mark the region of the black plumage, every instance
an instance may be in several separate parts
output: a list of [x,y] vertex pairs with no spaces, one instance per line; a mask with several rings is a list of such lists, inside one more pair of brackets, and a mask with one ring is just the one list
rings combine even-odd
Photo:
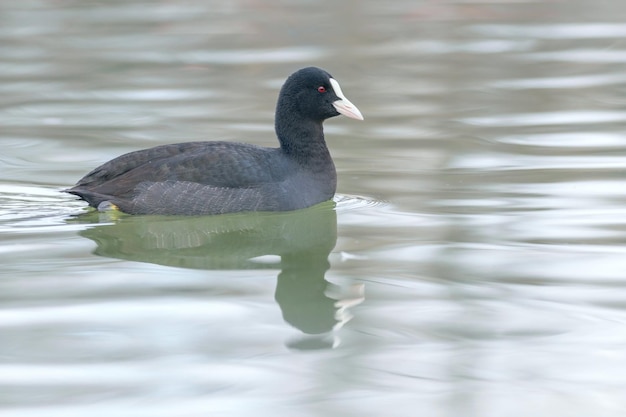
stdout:
[[122,211],[131,214],[167,214],[194,215],[249,211],[283,211],[304,208],[331,199],[336,190],[336,171],[324,138],[322,122],[326,119],[342,114],[355,119],[362,119],[360,112],[342,93],[338,83],[326,71],[311,66],[291,74],[281,89],[276,107],[275,129],[281,147],[268,148],[242,143],[220,142],[193,142],[165,145],[125,154],[110,161],[93,170],[66,192],[76,195],[94,207],[102,209],[114,205]]

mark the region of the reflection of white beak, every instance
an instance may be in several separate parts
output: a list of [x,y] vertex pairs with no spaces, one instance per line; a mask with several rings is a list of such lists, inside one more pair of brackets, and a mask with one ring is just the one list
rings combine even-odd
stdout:
[[364,118],[358,108],[352,103],[344,96],[339,84],[335,79],[331,78],[330,83],[332,86],[335,93],[340,99],[332,103],[332,104],[339,113],[347,117],[359,120],[363,120]]

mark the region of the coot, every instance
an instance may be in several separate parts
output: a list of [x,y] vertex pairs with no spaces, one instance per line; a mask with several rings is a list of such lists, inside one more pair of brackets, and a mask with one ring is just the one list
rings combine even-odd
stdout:
[[333,198],[336,188],[336,171],[324,138],[323,120],[341,114],[354,119],[363,120],[361,113],[343,94],[338,82],[327,72],[314,66],[296,71],[286,80],[279,94],[275,116],[275,130],[280,144],[279,148],[267,148],[248,144],[219,141],[170,144],[124,154],[98,167],[79,180],[75,186],[65,191],[79,197],[100,210],[115,208],[130,214],[199,215],[251,211],[284,211],[305,208]]

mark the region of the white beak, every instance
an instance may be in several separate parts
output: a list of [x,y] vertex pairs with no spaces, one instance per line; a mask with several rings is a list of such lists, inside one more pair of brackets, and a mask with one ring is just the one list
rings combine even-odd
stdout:
[[332,86],[335,93],[340,99],[332,103],[336,110],[341,114],[347,117],[359,120],[364,120],[363,116],[357,107],[345,97],[338,82],[335,79],[331,78],[330,83]]

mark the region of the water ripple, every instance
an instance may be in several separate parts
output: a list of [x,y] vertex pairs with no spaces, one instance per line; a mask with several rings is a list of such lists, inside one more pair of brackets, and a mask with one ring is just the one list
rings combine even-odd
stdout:
[[587,49],[570,49],[568,50],[530,53],[517,55],[517,58],[521,60],[548,62],[571,62],[587,64],[596,63],[594,64],[609,63],[621,64],[626,63],[626,50],[614,49],[609,50]]
[[268,63],[309,62],[322,59],[326,54],[325,50],[321,48],[311,47],[299,47],[295,48],[281,48],[262,50],[263,49],[249,50],[203,50],[176,52],[165,54],[153,51],[134,51],[128,52],[118,51],[106,55],[112,60],[120,60],[126,62],[144,62],[157,63],[180,62],[188,64],[214,64],[237,65],[256,63]]
[[575,148],[620,148],[626,146],[626,133],[622,134],[615,132],[558,132],[554,133],[541,133],[522,135],[514,135],[499,137],[495,141],[502,143],[536,147]]
[[461,155],[450,160],[447,167],[451,169],[476,169],[499,170],[537,170],[542,169],[603,170],[622,169],[626,164],[626,156],[560,156],[538,155],[526,155],[499,153],[491,153],[483,152],[481,153],[469,154]]
[[342,194],[337,194],[334,199],[337,205],[337,211],[348,211],[380,207],[384,207],[388,205],[388,203],[384,201],[372,199],[373,198],[362,196],[358,196]]
[[616,38],[620,39],[626,37],[626,24],[620,23],[608,23],[601,22],[597,23],[546,24],[542,25],[499,25],[495,24],[477,25],[472,26],[471,31],[489,36],[508,37],[534,38],[547,39],[595,39]]
[[459,121],[467,124],[488,127],[538,126],[547,125],[573,125],[618,122],[626,121],[626,112],[622,111],[607,111],[589,110],[587,111],[560,111],[537,113],[529,113],[507,114],[479,117],[475,117],[460,119]]
[[593,74],[578,76],[552,77],[502,80],[492,82],[491,86],[499,88],[507,88],[516,90],[529,89],[546,89],[583,88],[614,85],[626,82],[626,74],[618,73],[608,73],[606,74]]

